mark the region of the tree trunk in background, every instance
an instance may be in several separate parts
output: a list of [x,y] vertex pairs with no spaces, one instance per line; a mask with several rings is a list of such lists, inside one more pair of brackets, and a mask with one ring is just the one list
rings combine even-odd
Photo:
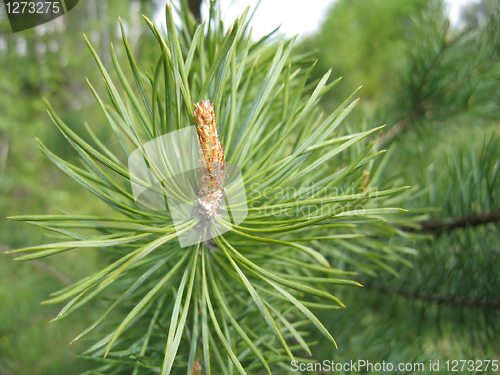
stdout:
[[87,14],[88,20],[86,26],[89,30],[88,36],[91,43],[95,45],[100,41],[100,35],[97,25],[96,27],[98,21],[97,8],[95,0],[88,0],[87,5]]
[[188,4],[191,11],[197,20],[200,20],[201,18],[201,6],[202,0],[188,0]]

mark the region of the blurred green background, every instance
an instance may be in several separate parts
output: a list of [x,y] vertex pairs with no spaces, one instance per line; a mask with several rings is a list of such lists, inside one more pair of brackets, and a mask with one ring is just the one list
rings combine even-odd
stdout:
[[[398,180],[419,190],[407,203],[410,212],[422,215],[421,239],[411,245],[419,254],[407,257],[413,264],[386,270],[376,279],[362,274],[359,278],[366,288],[348,291],[342,297],[348,308],[338,312],[318,313],[341,345],[335,352],[319,338],[314,358],[344,361],[363,359],[375,362],[424,362],[451,359],[500,359],[500,292],[500,226],[500,123],[500,23],[498,2],[490,0],[472,2],[462,10],[460,21],[450,25],[443,2],[432,0],[334,0],[317,32],[300,39],[298,49],[320,60],[315,70],[316,78],[332,67],[334,77],[343,76],[343,82],[321,102],[326,110],[332,110],[362,83],[360,108],[348,119],[345,131],[389,124],[376,147],[389,149],[389,166],[381,171],[383,180]],[[46,234],[28,225],[9,221],[6,216],[64,212],[96,214],[106,209],[84,191],[50,164],[38,150],[37,137],[64,159],[77,160],[76,154],[48,118],[42,98],[47,98],[66,123],[79,134],[86,134],[84,122],[89,122],[104,144],[110,134],[84,78],[88,78],[97,90],[103,92],[102,80],[83,41],[85,32],[105,63],[110,64],[109,43],[121,39],[117,19],[121,16],[140,68],[151,71],[153,42],[140,15],[161,13],[162,1],[82,0],[74,10],[52,22],[14,35],[11,31],[3,8],[0,17],[0,251],[35,244]],[[86,349],[81,343],[67,344],[101,312],[99,304],[58,323],[49,323],[61,307],[40,304],[51,292],[98,269],[104,261],[94,249],[85,249],[85,258],[72,252],[28,263],[13,262],[13,256],[0,255],[0,374],[79,374],[90,366],[76,357]],[[117,49],[119,59],[125,59],[122,49]]]

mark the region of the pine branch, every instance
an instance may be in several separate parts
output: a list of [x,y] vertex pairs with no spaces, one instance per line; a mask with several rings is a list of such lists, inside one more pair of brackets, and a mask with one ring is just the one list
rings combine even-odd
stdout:
[[500,212],[495,211],[491,211],[475,215],[468,215],[457,218],[449,218],[442,220],[429,220],[420,223],[421,227],[420,229],[408,228],[404,230],[411,232],[417,232],[434,233],[438,235],[442,233],[464,228],[484,225],[500,222]]
[[398,287],[391,287],[379,282],[374,282],[370,283],[362,283],[366,287],[375,289],[383,293],[392,294],[408,299],[418,300],[426,302],[444,305],[452,305],[468,307],[491,308],[500,309],[500,299],[489,300],[472,298],[461,296],[450,296],[434,294],[430,294],[422,292],[414,292]]
[[413,120],[414,116],[414,112],[411,112],[401,120],[399,121],[393,126],[384,134],[379,137],[377,142],[379,146],[380,147],[389,142],[390,142],[406,129],[407,125]]
[[390,129],[378,139],[378,144],[381,146],[391,141],[406,129],[407,125],[415,118],[417,118],[426,112],[422,110],[423,94],[423,90],[432,72],[437,66],[443,56],[445,51],[449,48],[450,44],[447,37],[450,23],[447,19],[439,50],[425,70],[417,86],[415,98],[413,105],[410,111]]
[[[378,234],[381,226],[387,226],[385,233],[392,234],[389,223],[360,223],[359,216],[376,214],[386,216],[402,210],[380,201],[361,212],[350,208],[351,201],[365,202],[399,193],[407,187],[394,187],[374,195],[347,193],[340,198],[319,197],[319,193],[334,185],[350,187],[367,178],[358,169],[377,157],[365,140],[382,127],[342,137],[330,138],[359,101],[349,98],[328,116],[317,119],[320,98],[339,80],[329,83],[330,70],[314,86],[307,83],[315,62],[305,71],[302,55],[292,51],[294,40],[278,44],[265,38],[253,45],[248,28],[249,7],[226,33],[217,1],[210,1],[210,18],[197,29],[187,5],[197,2],[182,0],[179,23],[175,22],[174,7],[167,1],[166,16],[168,39],[145,17],[162,56],[146,64],[156,66],[154,75],[142,74],[123,31],[124,46],[137,90],[131,88],[113,48],[110,53],[120,86],[116,85],[89,41],[85,39],[106,85],[111,103],[105,103],[91,84],[91,89],[129,163],[128,170],[103,142],[97,142],[98,150],[69,127],[47,102],[50,118],[80,156],[88,171],[75,166],[50,151],[40,140],[40,149],[57,167],[94,196],[124,216],[34,215],[10,218],[14,220],[51,222],[45,229],[74,228],[87,234],[89,227],[103,233],[75,237],[68,241],[16,249],[29,261],[79,248],[111,248],[114,257],[104,269],[53,295],[46,303],[67,302],[55,320],[62,319],[97,297],[104,286],[109,287],[109,296],[122,295],[122,286],[130,286],[124,296],[118,298],[109,310],[74,340],[89,334],[118,303],[122,304],[113,314],[117,328],[107,340],[104,357],[114,352],[138,353],[135,343],[143,342],[136,358],[107,359],[105,371],[137,374],[146,352],[165,353],[147,359],[149,368],[161,368],[164,375],[186,370],[182,358],[187,358],[190,370],[199,357],[204,359],[202,372],[215,371],[226,356],[241,374],[246,366],[257,374],[255,360],[271,374],[270,365],[284,360],[282,353],[293,359],[296,344],[310,352],[302,333],[295,329],[303,315],[336,347],[335,339],[303,303],[283,287],[325,299],[321,302],[344,306],[341,301],[318,284],[360,285],[349,278],[333,279],[322,275],[331,268],[327,258],[316,248],[316,238],[335,238],[335,232],[344,243],[353,238]],[[343,212],[342,223],[364,226],[363,233],[344,233],[344,228],[319,227],[315,225]],[[294,210],[300,196],[278,199],[279,191],[288,187],[308,192],[308,199],[300,199],[300,209]],[[30,263],[61,281],[63,276],[43,263]],[[101,346],[89,349],[89,359],[103,362]],[[246,347],[255,358],[236,357],[234,348]],[[369,242],[360,240],[367,257],[378,252]],[[133,193],[114,182],[113,177],[127,178]],[[278,339],[263,348],[259,340],[269,334]],[[332,177],[331,167],[345,160],[347,165]],[[400,260],[388,251],[381,261]],[[271,245],[279,258],[266,256]],[[291,239],[276,239],[276,234],[287,234]],[[260,297],[261,292],[270,292],[273,299]],[[322,148],[327,151],[320,156],[311,151]],[[249,318],[240,323],[236,320],[243,313]],[[224,151],[231,150],[227,168]],[[304,229],[311,237],[302,244]],[[298,263],[305,274],[295,274]],[[225,209],[218,207],[224,194]],[[173,301],[169,295],[173,287],[176,292]],[[194,333],[183,338],[186,329]],[[216,123],[228,125],[218,130]],[[110,283],[120,276],[120,284]],[[337,198],[340,204],[330,209]],[[147,86],[141,77],[151,80]],[[126,330],[133,322],[134,330]]]
[[448,33],[450,24],[448,19],[444,27],[439,49],[422,74],[420,79],[417,85],[408,91],[416,93],[411,107],[406,114],[401,117],[386,133],[379,137],[377,145],[382,146],[392,141],[406,130],[409,124],[425,115],[428,112],[430,105],[435,98],[441,96],[454,90],[463,83],[468,81],[487,70],[496,63],[498,57],[487,60],[473,70],[471,74],[460,79],[451,81],[447,86],[440,90],[436,91],[427,98],[424,94],[424,89],[428,83],[434,71],[439,68],[439,64],[450,48],[459,42],[472,31],[469,27],[463,30],[450,41]]

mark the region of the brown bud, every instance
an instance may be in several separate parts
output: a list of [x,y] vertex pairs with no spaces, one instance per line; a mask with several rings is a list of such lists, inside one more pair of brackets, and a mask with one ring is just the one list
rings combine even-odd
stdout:
[[223,196],[224,190],[223,186],[226,173],[224,151],[218,135],[215,117],[214,109],[209,100],[203,101],[202,99],[201,104],[196,102],[194,114],[197,128],[197,132],[201,148],[200,163],[200,169],[201,189],[198,194],[200,206],[205,210],[204,214],[209,217],[215,217],[219,206]]
[[195,106],[194,116],[196,121],[198,135],[201,147],[202,147],[204,160],[207,163],[225,163],[223,147],[219,140],[215,118],[214,109],[209,100],[203,101],[202,99],[201,104],[196,103]]

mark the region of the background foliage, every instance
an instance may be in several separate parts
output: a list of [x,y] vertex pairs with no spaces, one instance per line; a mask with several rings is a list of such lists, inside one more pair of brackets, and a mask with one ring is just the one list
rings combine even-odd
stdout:
[[[375,362],[426,362],[430,359],[487,359],[498,353],[499,315],[499,170],[498,97],[500,84],[498,4],[485,0],[466,9],[461,25],[448,25],[441,3],[433,1],[339,1],[334,5],[320,32],[303,45],[304,50],[314,43],[318,48],[318,75],[333,65],[333,76],[344,76],[342,83],[321,102],[330,111],[361,83],[366,87],[359,92],[363,99],[345,131],[362,130],[385,123],[388,129],[375,148],[389,148],[390,167],[381,169],[379,180],[415,186],[421,192],[410,196],[403,204],[421,217],[421,225],[409,229],[420,238],[409,245],[420,253],[406,258],[414,264],[410,268],[403,263],[375,277],[362,273],[358,279],[366,288],[343,291],[341,296],[348,309],[318,313],[340,344],[339,350],[331,350],[313,330],[311,339],[320,343],[313,348],[313,358],[345,361],[362,358]],[[0,211],[3,217],[13,214],[54,212],[54,206],[84,213],[107,212],[104,206],[90,208],[85,201],[89,196],[55,170],[39,152],[34,137],[41,138],[49,147],[70,160],[75,157],[69,146],[48,120],[40,96],[47,96],[66,122],[79,132],[85,132],[83,122],[96,108],[83,78],[96,76],[81,35],[84,30],[102,57],[107,56],[108,42],[118,39],[116,18],[119,14],[126,22],[134,53],[145,68],[153,69],[150,51],[153,41],[143,34],[147,26],[138,18],[139,12],[150,13],[156,4],[87,1],[63,18],[66,25],[45,26],[44,32],[28,31],[19,36],[11,34],[3,17],[0,86],[3,94],[0,104]],[[86,362],[75,360],[74,354],[83,352],[84,346],[67,347],[67,343],[97,316],[82,314],[57,323],[46,324],[58,311],[38,304],[53,290],[90,273],[106,262],[89,249],[84,261],[69,253],[54,259],[14,265],[7,256],[2,259],[0,270],[3,277],[0,289],[3,302],[0,314],[0,373],[66,374],[68,367],[77,371],[89,367]],[[39,231],[0,218],[0,242],[5,249],[30,245],[42,239]],[[107,141],[103,123],[102,138]],[[103,310],[96,301],[96,310]]]
[[[377,123],[389,123],[387,131],[380,137],[377,146],[383,148],[389,147],[391,167],[384,170],[383,179],[402,179],[420,190],[419,194],[405,203],[412,213],[421,213],[421,228],[414,228],[415,233],[430,237],[412,243],[420,253],[412,260],[412,268],[396,267],[398,278],[388,273],[375,280],[363,279],[364,291],[349,296],[350,310],[342,310],[340,320],[352,322],[343,326],[343,338],[349,343],[338,351],[323,354],[324,358],[334,357],[341,361],[357,358],[367,358],[371,361],[414,362],[453,359],[481,359],[498,352],[499,310],[499,220],[498,185],[500,162],[499,153],[499,72],[499,3],[486,0],[465,7],[459,25],[451,25],[443,12],[443,4],[439,2],[403,2],[407,7],[389,21],[385,20],[383,32],[371,32],[354,38],[353,46],[359,40],[377,39],[378,35],[388,36],[374,43],[394,50],[393,59],[370,67],[384,72],[367,81],[370,85],[367,95],[370,100],[359,114],[359,126]],[[334,14],[342,21],[361,6],[357,2],[347,12],[340,1],[334,6],[318,40],[319,54],[328,58],[329,51],[321,40],[327,40],[328,33],[343,33],[326,27],[335,23]],[[370,1],[374,6],[373,21],[368,13],[362,22],[378,22],[376,1]],[[353,71],[363,72],[363,66],[353,58]],[[396,35],[398,40],[391,44],[389,35]],[[384,55],[386,48],[374,49]],[[368,63],[378,60],[373,55]],[[438,209],[425,212],[425,207]]]

